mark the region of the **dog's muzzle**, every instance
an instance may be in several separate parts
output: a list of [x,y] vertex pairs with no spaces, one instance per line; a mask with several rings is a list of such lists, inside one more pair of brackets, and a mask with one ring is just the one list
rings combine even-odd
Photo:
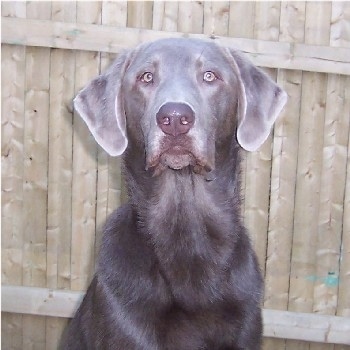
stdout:
[[192,143],[191,138],[188,134],[195,122],[195,114],[192,108],[188,105],[184,103],[174,102],[167,102],[161,106],[156,115],[156,121],[158,126],[164,134],[160,145],[159,156],[159,163],[165,167],[168,167],[174,170],[178,170],[191,165],[195,165],[195,157],[192,153]]
[[186,103],[174,102],[167,102],[161,106],[156,114],[156,119],[157,125],[162,134],[156,151],[149,160],[146,169],[153,168],[156,176],[168,168],[175,170],[179,170],[187,167],[191,167],[195,173],[206,173],[211,170],[206,158],[197,149],[195,144],[195,139],[191,130],[194,126],[196,120],[195,113],[191,107]]

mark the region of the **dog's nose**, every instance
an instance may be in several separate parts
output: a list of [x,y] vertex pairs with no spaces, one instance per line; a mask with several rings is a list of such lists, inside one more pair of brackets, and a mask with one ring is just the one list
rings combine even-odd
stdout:
[[181,134],[185,134],[191,129],[193,125],[195,120],[195,116],[193,111],[191,107],[186,104],[182,103],[178,103],[168,102],[161,107],[158,112],[156,116],[157,123],[161,130],[166,134],[171,135],[175,137]]

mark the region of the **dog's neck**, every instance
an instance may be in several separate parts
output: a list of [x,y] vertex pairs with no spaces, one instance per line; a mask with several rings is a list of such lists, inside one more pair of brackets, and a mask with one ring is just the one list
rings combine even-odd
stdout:
[[[124,171],[130,202],[145,230],[150,234],[163,231],[160,240],[167,237],[171,240],[176,234],[185,235],[186,239],[190,236],[207,230],[218,222],[222,226],[225,221],[225,217],[240,217],[240,148],[236,141],[226,149],[217,152],[215,169],[209,174],[197,174],[190,166],[180,170],[167,169],[158,175],[153,176],[152,171],[145,171],[145,156],[136,149],[129,148],[124,159]],[[163,230],[158,229],[163,226]]]
[[[216,167],[213,178],[209,180],[204,176],[194,172],[189,168],[178,170],[167,169],[161,174],[155,177],[143,169],[141,155],[139,161],[127,162],[131,154],[125,159],[125,171],[131,204],[136,212],[139,230],[149,237],[161,266],[166,267],[167,274],[174,274],[179,278],[169,280],[183,281],[185,285],[198,285],[206,281],[217,279],[218,269],[222,269],[227,263],[232,254],[237,238],[237,232],[241,232],[237,227],[241,225],[240,218],[239,153],[239,146],[233,146],[227,153],[226,157],[217,157]],[[194,293],[198,293],[199,288],[190,288]],[[204,259],[212,259],[204,264],[200,261]],[[183,290],[184,284],[177,288]],[[205,271],[201,270],[202,266],[206,267]],[[198,295],[192,297],[199,299]]]

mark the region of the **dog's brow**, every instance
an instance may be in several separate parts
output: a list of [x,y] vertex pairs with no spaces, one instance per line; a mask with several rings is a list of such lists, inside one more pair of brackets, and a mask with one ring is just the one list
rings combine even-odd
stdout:
[[204,47],[200,54],[197,60],[199,61],[201,58],[205,50],[205,49]]

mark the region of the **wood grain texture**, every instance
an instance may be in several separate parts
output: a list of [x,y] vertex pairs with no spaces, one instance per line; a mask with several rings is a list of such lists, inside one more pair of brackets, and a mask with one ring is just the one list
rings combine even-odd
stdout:
[[[242,194],[246,194],[246,216],[265,276],[265,308],[270,309],[301,311],[309,316],[308,320],[295,316],[287,313],[267,321],[264,350],[284,349],[333,350],[349,349],[349,344],[331,345],[332,338],[323,339],[315,328],[323,315],[344,317],[346,325],[350,316],[350,220],[349,164],[350,92],[350,3],[345,1],[325,2],[248,2],[225,1],[213,2],[183,1],[175,2],[131,1],[73,2],[2,2],[2,284],[24,287],[83,292],[93,272],[103,225],[107,216],[126,199],[120,168],[120,158],[111,158],[99,147],[78,115],[72,116],[71,100],[88,81],[104,70],[119,53],[145,41],[168,37],[190,37],[214,40],[222,45],[239,48],[257,65],[264,68],[288,93],[289,100],[267,143],[243,164],[245,168]],[[64,317],[56,317],[56,310],[49,318],[33,304],[24,307],[21,300],[17,306],[32,309],[33,313],[25,315],[7,312],[2,313],[2,346],[6,349],[55,349],[66,321]],[[275,336],[291,339],[286,341]]]
[[[21,285],[23,280],[23,247],[24,241],[23,190],[23,173],[24,169],[23,160],[24,128],[24,105],[25,83],[25,60],[26,50],[25,46],[2,45],[2,59],[1,84],[2,98],[1,109],[2,115],[1,119],[2,131],[1,144],[2,148],[1,159],[2,178],[1,185],[2,190],[1,201],[2,205],[1,216],[2,242],[2,283],[6,284]],[[7,334],[1,338],[2,348],[13,348],[18,349],[22,348],[23,336],[22,338],[23,320],[22,315],[16,314],[2,313],[2,334]],[[2,3],[2,16],[26,17],[26,6],[24,2],[14,6],[10,3]]]
[[[191,34],[179,32],[158,31],[143,29],[130,27],[124,28],[96,25],[83,23],[77,24],[70,24],[58,22],[12,18],[2,18],[2,42],[15,45],[21,45],[104,52],[119,53],[127,48],[132,48],[143,42],[169,37],[190,37],[215,40],[222,45],[239,49],[248,54],[253,63],[259,66],[271,68],[279,68],[350,75],[350,50],[344,47],[332,48],[322,45],[300,44],[241,38],[235,38],[205,34]],[[131,21],[128,15],[128,23]]]

